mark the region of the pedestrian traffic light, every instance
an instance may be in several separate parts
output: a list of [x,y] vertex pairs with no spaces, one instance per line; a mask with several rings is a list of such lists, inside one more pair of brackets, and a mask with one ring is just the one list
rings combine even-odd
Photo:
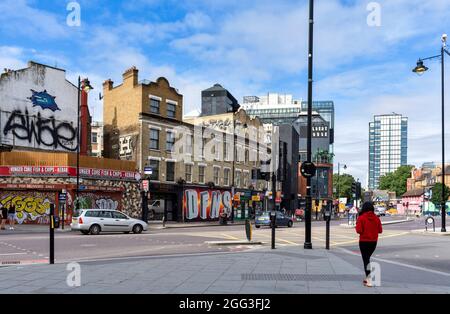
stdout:
[[351,191],[353,196],[356,196],[356,182],[353,182],[352,184]]
[[361,190],[361,184],[360,182],[356,182],[356,189],[355,196],[356,194],[356,199],[360,199],[362,195]]

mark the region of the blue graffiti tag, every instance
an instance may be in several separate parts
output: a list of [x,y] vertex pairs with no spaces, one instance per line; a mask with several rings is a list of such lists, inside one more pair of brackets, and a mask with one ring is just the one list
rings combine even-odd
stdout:
[[29,98],[33,104],[33,107],[37,106],[41,106],[42,109],[49,109],[53,111],[55,111],[60,110],[55,101],[56,96],[52,96],[45,90],[42,92],[38,92],[34,90],[31,90],[32,94],[33,95]]

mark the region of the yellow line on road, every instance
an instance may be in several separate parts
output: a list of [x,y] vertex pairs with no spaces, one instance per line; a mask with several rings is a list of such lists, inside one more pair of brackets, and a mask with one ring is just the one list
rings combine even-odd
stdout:
[[233,240],[239,240],[239,238],[226,234],[220,234],[226,238]]

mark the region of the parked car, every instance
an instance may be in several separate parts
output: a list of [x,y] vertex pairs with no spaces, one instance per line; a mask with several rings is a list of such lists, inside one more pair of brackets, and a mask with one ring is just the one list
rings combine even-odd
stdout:
[[164,215],[165,201],[163,200],[150,200],[149,203],[148,207],[149,209],[149,219],[162,219],[162,218]]
[[[256,215],[255,220],[255,226],[256,228],[260,228],[262,226],[271,226],[270,213],[271,212],[266,211]],[[292,227],[294,222],[292,218],[292,217],[286,215],[281,212],[276,212],[276,227],[283,226]]]
[[132,218],[121,212],[113,210],[101,209],[82,209],[73,214],[71,226],[71,230],[75,231],[79,231],[84,234],[98,235],[101,232],[119,232],[128,233],[132,232],[136,234],[139,234],[148,229],[148,225],[146,222]]

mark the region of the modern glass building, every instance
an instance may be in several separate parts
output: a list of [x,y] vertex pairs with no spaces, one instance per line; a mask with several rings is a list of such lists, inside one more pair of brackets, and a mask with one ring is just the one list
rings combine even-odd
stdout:
[[394,112],[393,114],[379,115],[374,116],[374,121],[369,123],[369,189],[373,190],[378,189],[380,177],[388,173],[394,172],[397,168],[403,165],[407,165],[407,142],[408,118]]
[[[332,101],[313,101],[312,110],[318,112],[323,119],[329,123],[330,133],[330,152],[332,153],[333,151],[334,137],[335,115],[334,102]],[[302,101],[301,106],[302,111],[307,112],[308,108],[308,102],[306,101]]]

